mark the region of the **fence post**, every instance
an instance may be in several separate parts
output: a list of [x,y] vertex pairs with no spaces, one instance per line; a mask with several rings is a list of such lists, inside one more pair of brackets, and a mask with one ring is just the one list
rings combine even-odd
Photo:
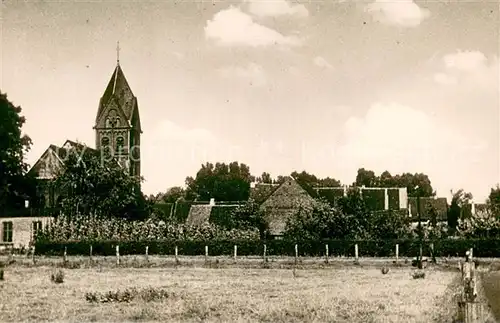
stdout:
[[399,244],[396,244],[396,248],[395,252],[396,256],[396,263],[398,263],[399,255]]
[[359,256],[358,251],[358,244],[355,244],[355,258],[356,262],[359,261],[358,256]]
[[148,256],[149,246],[146,246],[145,253],[146,262],[150,261],[148,260]]
[[32,259],[33,264],[35,264],[36,263],[35,258],[35,254],[36,250],[35,246],[33,246]]
[[237,245],[234,245],[234,261],[236,261],[237,257]]
[[264,245],[263,258],[264,262],[267,262],[267,257],[266,255],[267,251],[267,247],[265,243]]
[[430,243],[431,259],[432,262],[435,263],[436,263],[436,260],[434,252],[434,243]]
[[68,262],[67,261],[67,248],[65,245],[64,249],[63,258],[64,263]]
[[298,244],[295,244],[295,265],[297,265],[298,259]]
[[93,252],[92,248],[93,249],[92,245],[90,245],[90,249],[89,254],[90,262],[92,262],[92,250]]
[[175,261],[177,265],[178,262],[178,247],[176,244],[175,249]]
[[325,262],[328,263],[329,261],[329,247],[327,243],[325,246]]
[[208,262],[208,245],[206,245],[205,248],[205,262]]
[[119,249],[119,245],[117,245],[116,248],[116,264],[119,265],[120,263],[120,256]]

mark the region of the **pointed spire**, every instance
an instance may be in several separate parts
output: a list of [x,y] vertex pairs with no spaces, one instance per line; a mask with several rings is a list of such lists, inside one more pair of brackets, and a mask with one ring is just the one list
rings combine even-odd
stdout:
[[119,41],[117,41],[117,49],[116,47],[117,53],[117,65],[119,65],[119,51],[120,53]]

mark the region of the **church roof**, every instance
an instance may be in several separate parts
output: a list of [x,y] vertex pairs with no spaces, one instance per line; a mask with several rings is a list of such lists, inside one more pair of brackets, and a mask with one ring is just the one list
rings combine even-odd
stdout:
[[134,110],[137,106],[137,99],[134,95],[119,64],[118,63],[106,88],[103,95],[100,100],[98,114],[97,112],[96,123],[99,118],[106,105],[111,101],[109,100],[114,100],[124,113],[128,121],[130,122],[134,114]]

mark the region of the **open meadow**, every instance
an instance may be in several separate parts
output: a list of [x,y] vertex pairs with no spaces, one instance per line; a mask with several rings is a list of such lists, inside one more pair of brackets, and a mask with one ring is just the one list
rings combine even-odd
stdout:
[[[313,267],[303,266],[294,271],[291,267],[274,268],[225,266],[214,267],[192,266],[137,268],[121,266],[96,266],[71,269],[41,264],[37,266],[12,265],[5,268],[5,280],[0,282],[0,322],[27,321],[59,321],[86,322],[99,321],[238,322],[452,322],[456,307],[454,296],[458,289],[459,272],[455,270],[432,267],[426,269],[425,279],[414,279],[411,274],[415,270],[407,266],[396,267],[392,265],[388,274],[382,274],[379,266],[343,266]],[[64,272],[64,280],[61,284],[51,281],[51,274],[59,270]]]

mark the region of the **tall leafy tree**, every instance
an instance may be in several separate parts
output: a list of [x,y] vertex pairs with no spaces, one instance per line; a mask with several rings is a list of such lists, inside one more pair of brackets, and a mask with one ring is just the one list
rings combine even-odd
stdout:
[[431,182],[428,176],[422,173],[417,173],[413,174],[409,173],[404,173],[400,175],[391,175],[389,171],[384,171],[379,177],[371,170],[360,168],[357,173],[356,180],[354,184],[355,186],[378,187],[407,187],[408,196],[415,197],[418,195],[421,197],[430,197],[435,196],[435,191],[433,190]]
[[140,190],[141,179],[127,175],[123,168],[113,159],[108,159],[100,152],[83,146],[71,149],[66,157],[64,166],[56,181],[56,185],[61,190],[62,196],[61,202],[64,213],[70,216],[75,214],[88,212],[102,216],[113,216],[132,219],[145,219],[150,213],[150,204]]
[[181,187],[177,186],[175,186],[170,188],[164,193],[159,193],[157,197],[156,196],[156,201],[166,203],[175,203],[176,201],[185,197],[185,189]]
[[491,188],[490,194],[489,194],[487,202],[488,208],[492,214],[496,217],[500,217],[500,185],[497,184],[495,188]]
[[466,192],[462,189],[455,192],[451,191],[452,195],[452,199],[448,211],[447,216],[448,226],[452,233],[454,233],[457,227],[462,214],[462,209],[465,205],[469,203],[472,198],[472,194]]
[[215,165],[211,163],[207,163],[201,166],[201,168],[197,173],[195,178],[187,177],[186,182],[187,190],[186,195],[189,199],[193,198],[202,201],[207,201],[211,198],[221,201],[242,201],[248,199],[250,192],[250,184],[253,178],[250,173],[249,167],[243,163],[233,162],[228,164],[222,163],[216,163]]
[[270,174],[266,172],[263,172],[260,177],[257,178],[257,181],[258,183],[271,184],[273,183],[273,180]]
[[6,94],[0,92],[0,207],[19,207],[24,204],[24,200],[30,196],[33,192],[33,181],[29,179],[25,176],[28,170],[28,165],[24,160],[24,156],[30,149],[32,142],[28,136],[22,133],[22,127],[26,121],[25,117],[21,115],[22,109],[8,100]]
[[355,181],[355,186],[362,187],[360,186],[373,187],[377,187],[379,184],[379,180],[378,178],[373,171],[364,169],[365,168],[360,168],[357,173]]

